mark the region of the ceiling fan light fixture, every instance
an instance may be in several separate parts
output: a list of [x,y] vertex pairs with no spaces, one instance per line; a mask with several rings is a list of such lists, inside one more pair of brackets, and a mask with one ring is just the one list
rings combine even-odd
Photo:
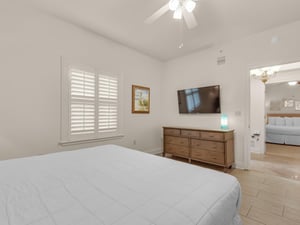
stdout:
[[192,12],[195,8],[196,4],[196,2],[192,0],[186,0],[184,3],[185,8],[188,12]]
[[179,0],[170,0],[169,3],[169,9],[172,11],[176,11],[178,8],[180,4]]
[[177,8],[173,15],[173,18],[176,19],[181,20],[182,18],[182,8],[180,7],[178,8]]

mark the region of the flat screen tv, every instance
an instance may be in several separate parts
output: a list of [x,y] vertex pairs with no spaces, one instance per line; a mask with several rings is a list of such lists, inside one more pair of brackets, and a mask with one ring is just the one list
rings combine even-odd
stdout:
[[195,88],[180,90],[177,91],[178,97],[179,113],[187,113],[191,114],[196,113],[221,113],[220,102],[220,86],[218,85],[214,85],[216,86],[212,86]]

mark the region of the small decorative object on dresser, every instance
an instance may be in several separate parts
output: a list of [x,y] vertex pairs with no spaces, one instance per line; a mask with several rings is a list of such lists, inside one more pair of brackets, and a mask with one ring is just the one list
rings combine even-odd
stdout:
[[231,168],[234,162],[234,130],[213,130],[188,128],[170,127],[163,127],[164,138],[164,142],[163,157],[167,153],[187,159],[191,162],[193,160],[200,161],[205,163],[217,165],[226,168]]

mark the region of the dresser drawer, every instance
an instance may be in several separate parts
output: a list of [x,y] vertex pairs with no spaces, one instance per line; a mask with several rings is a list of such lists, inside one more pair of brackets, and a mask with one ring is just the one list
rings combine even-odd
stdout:
[[192,137],[199,138],[200,136],[200,131],[188,130],[181,130],[181,136]]
[[224,133],[210,132],[201,132],[201,138],[203,139],[210,140],[223,141],[224,139]]
[[220,164],[224,165],[224,154],[222,153],[210,151],[204,150],[193,149],[191,153],[191,157],[192,159],[197,160],[209,162]]
[[176,129],[166,128],[164,130],[164,135],[169,135],[180,136],[180,129]]
[[188,138],[179,137],[169,136],[165,136],[165,143],[174,144],[188,147]]
[[224,153],[224,147],[225,149],[224,143],[220,142],[208,141],[203,140],[191,139],[191,143],[192,149],[198,149],[214,151],[222,153]]
[[165,153],[169,153],[175,155],[185,157],[189,157],[189,148],[187,147],[171,144],[167,143],[166,145],[165,143],[165,150],[164,148]]

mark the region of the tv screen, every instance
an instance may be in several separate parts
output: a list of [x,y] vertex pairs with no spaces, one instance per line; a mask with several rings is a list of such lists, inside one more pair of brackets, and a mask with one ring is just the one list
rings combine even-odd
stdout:
[[179,113],[221,113],[220,104],[220,88],[219,84],[214,86],[202,87],[198,88],[194,88],[182,90],[178,90],[178,97]]

